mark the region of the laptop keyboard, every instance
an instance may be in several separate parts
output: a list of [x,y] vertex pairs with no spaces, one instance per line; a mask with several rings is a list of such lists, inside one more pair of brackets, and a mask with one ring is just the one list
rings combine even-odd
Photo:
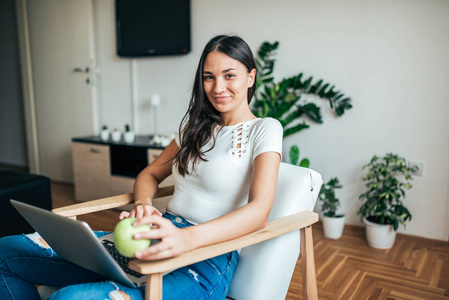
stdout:
[[105,239],[103,239],[102,242],[103,245],[106,249],[111,255],[114,259],[124,271],[126,273],[139,278],[145,275],[143,275],[130,269],[129,269],[128,265],[130,261],[137,259],[124,256],[118,252],[113,242]]

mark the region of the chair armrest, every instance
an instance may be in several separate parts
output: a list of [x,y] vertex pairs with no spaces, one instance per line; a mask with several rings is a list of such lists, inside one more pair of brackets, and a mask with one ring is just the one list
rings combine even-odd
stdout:
[[285,217],[269,222],[265,228],[238,238],[228,241],[196,249],[173,258],[154,261],[148,261],[134,260],[129,263],[129,268],[142,274],[147,274],[164,273],[201,261],[229,252],[255,244],[284,234],[296,230],[309,226],[318,221],[318,214],[310,211],[305,211]]
[[[98,200],[88,201],[72,205],[54,209],[53,208],[52,212],[66,217],[71,217],[91,213],[105,210],[120,207],[134,202],[134,197],[133,193],[128,193],[130,194],[125,194],[116,196],[99,199]],[[165,197],[173,194],[174,190],[174,186],[169,186],[167,187],[163,187],[159,189],[154,198],[155,199]]]

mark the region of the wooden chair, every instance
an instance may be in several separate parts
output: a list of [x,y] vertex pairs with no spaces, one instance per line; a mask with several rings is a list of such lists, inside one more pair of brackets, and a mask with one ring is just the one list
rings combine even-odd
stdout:
[[[130,263],[130,268],[140,273],[147,275],[147,282],[145,299],[162,299],[162,280],[163,274],[184,266],[242,248],[239,259],[231,284],[227,299],[246,300],[268,300],[285,299],[297,260],[300,252],[301,257],[304,299],[318,299],[317,291],[312,232],[311,225],[318,221],[318,215],[312,212],[322,183],[321,177],[316,171],[287,164],[281,163],[275,200],[268,224],[264,229],[233,240],[197,249],[173,258],[156,261],[143,261],[135,260]],[[75,218],[80,215],[127,205],[133,202],[133,193],[76,204],[52,210],[53,212],[65,216]],[[166,187],[159,190],[155,199],[171,195],[175,187]]]

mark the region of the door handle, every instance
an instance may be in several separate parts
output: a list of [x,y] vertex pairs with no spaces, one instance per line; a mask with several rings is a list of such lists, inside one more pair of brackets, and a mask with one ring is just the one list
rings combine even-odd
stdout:
[[101,149],[94,148],[90,148],[90,152],[95,153],[101,153]]
[[84,66],[86,67],[77,67],[73,69],[73,72],[88,73],[89,73],[90,70],[88,66]]

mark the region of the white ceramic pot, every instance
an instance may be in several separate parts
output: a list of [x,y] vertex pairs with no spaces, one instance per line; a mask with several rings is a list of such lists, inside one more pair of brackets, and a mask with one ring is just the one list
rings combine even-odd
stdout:
[[105,141],[109,140],[109,138],[110,132],[107,130],[103,130],[100,132],[100,136],[101,140]]
[[395,241],[396,235],[396,231],[394,231],[393,226],[389,225],[379,224],[371,222],[364,217],[364,222],[366,225],[366,236],[369,246],[378,249],[390,249],[393,245]]
[[124,139],[126,143],[133,143],[135,139],[135,133],[132,131],[128,131],[130,132],[125,132],[124,135]]
[[112,134],[112,140],[115,142],[119,142],[121,139],[121,135],[122,135],[120,131],[113,131]]
[[345,216],[339,217],[328,217],[323,215],[322,218],[323,228],[325,237],[331,239],[339,239],[342,235],[345,223]]

